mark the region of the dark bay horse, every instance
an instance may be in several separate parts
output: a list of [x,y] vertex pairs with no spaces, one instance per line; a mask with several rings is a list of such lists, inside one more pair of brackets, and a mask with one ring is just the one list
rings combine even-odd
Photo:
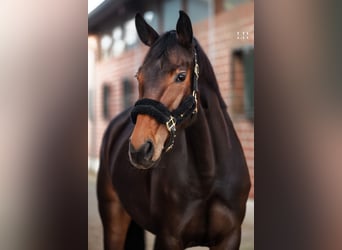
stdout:
[[139,84],[139,99],[135,105],[122,113],[110,123],[104,135],[100,155],[100,167],[98,175],[97,187],[99,206],[104,232],[104,249],[144,249],[137,237],[140,228],[146,229],[156,235],[154,250],[176,250],[194,246],[207,246],[211,249],[239,249],[241,233],[241,225],[245,215],[246,202],[250,188],[250,179],[242,148],[220,93],[213,69],[206,55],[193,35],[191,21],[185,13],[181,11],[175,30],[160,35],[137,13],[135,21],[140,40],[150,48],[136,76]]

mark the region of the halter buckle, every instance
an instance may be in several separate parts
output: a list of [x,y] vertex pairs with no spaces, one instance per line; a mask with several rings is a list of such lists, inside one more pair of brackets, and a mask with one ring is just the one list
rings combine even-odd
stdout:
[[193,115],[197,114],[198,110],[198,105],[197,92],[194,90],[192,93],[193,96],[195,100],[195,108],[193,112],[192,113]]
[[195,63],[194,71],[197,81],[199,77],[199,67],[198,63]]
[[165,151],[166,152],[170,151],[173,147],[174,146],[174,142],[176,135],[176,119],[172,116],[170,116],[170,118],[165,124],[167,128],[167,129],[170,133],[170,137],[169,140],[168,145]]
[[176,131],[176,121],[174,117],[172,116],[170,116],[170,118],[165,124],[169,132],[174,131]]

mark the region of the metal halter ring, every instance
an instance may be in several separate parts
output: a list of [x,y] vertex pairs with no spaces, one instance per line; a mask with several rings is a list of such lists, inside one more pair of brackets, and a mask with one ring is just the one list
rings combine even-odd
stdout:
[[174,131],[176,131],[176,119],[172,116],[170,116],[170,118],[165,124],[169,132]]

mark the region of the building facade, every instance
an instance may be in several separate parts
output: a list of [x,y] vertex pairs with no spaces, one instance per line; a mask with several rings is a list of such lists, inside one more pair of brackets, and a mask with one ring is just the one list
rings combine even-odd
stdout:
[[138,85],[134,76],[143,60],[148,48],[139,41],[134,24],[134,17],[136,12],[142,13],[146,21],[160,33],[175,28],[179,10],[183,9],[188,13],[193,25],[193,33],[207,54],[213,66],[219,85],[221,93],[228,107],[228,111],[243,147],[249,169],[252,182],[250,197],[254,198],[254,1],[232,0],[186,0],[140,1],[138,5],[128,1],[117,1],[116,5],[98,7],[89,16],[88,59],[89,63],[88,72],[89,113],[88,124],[88,145],[89,165],[96,170],[98,162],[99,150],[103,134],[110,120],[135,102],[138,97]]

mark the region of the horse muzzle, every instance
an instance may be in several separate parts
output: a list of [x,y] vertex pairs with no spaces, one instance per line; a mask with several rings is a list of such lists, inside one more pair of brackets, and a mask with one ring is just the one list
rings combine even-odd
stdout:
[[152,160],[152,159],[154,152],[154,146],[152,142],[148,140],[142,145],[137,149],[135,148],[131,142],[129,142],[129,153],[128,151],[130,161],[132,165],[136,168],[141,169],[148,169],[154,166],[156,162]]

